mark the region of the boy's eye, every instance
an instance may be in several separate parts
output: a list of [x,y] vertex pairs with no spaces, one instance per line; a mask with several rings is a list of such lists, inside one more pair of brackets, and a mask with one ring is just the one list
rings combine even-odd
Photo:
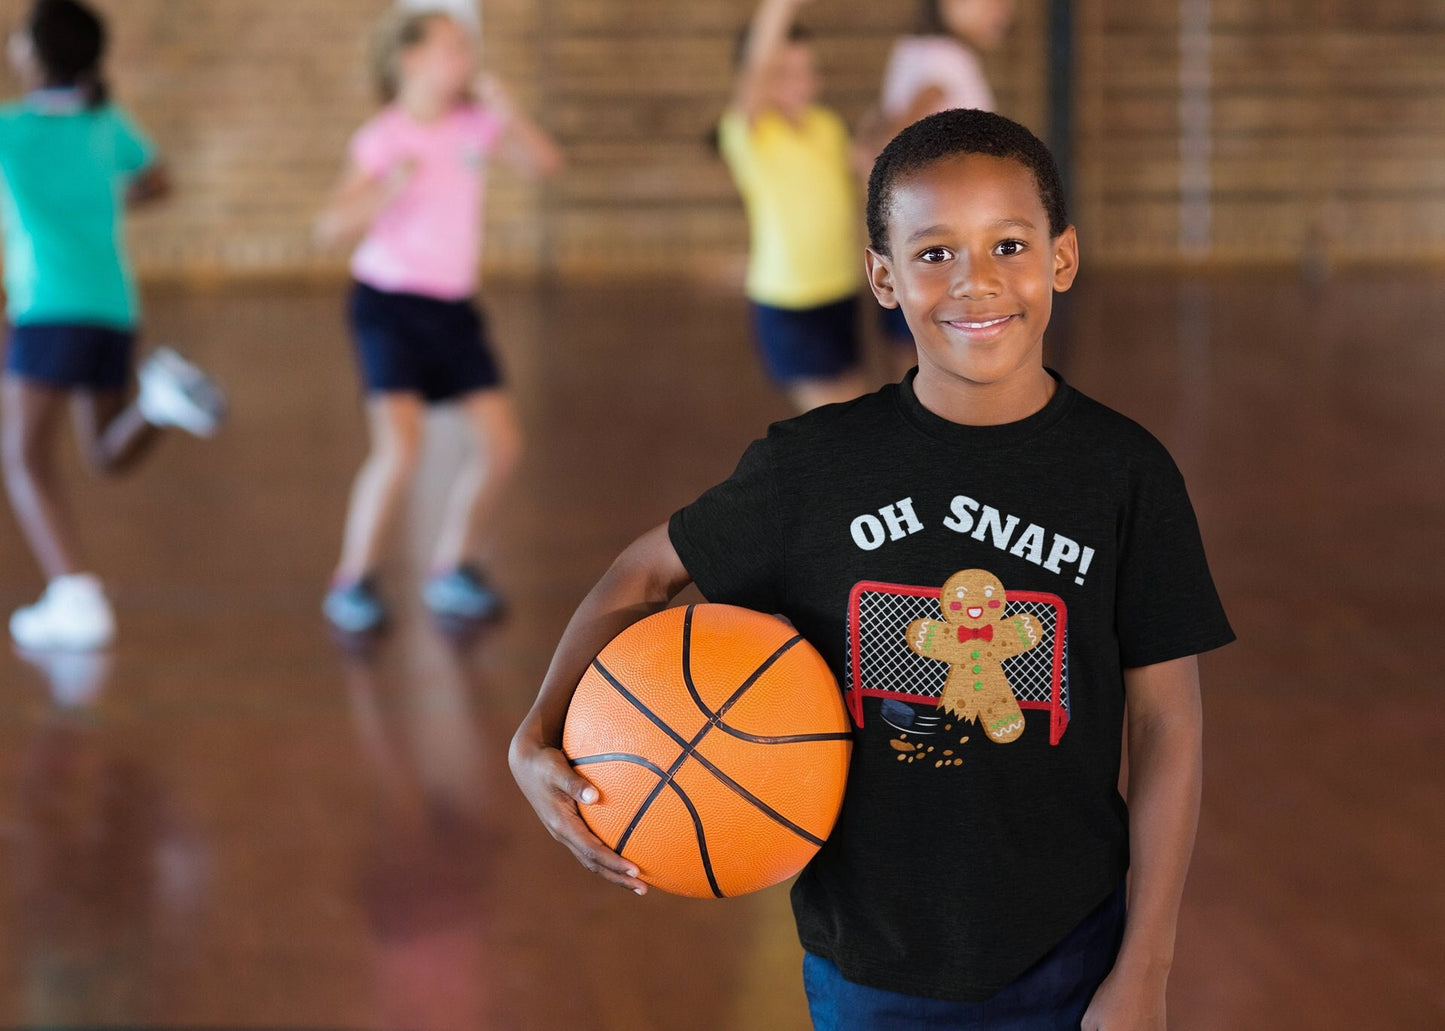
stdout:
[[932,247],[925,250],[919,254],[919,260],[928,263],[940,263],[948,260],[952,255],[948,249],[941,247]]
[[1023,242],[1018,240],[1011,239],[1002,241],[995,246],[995,253],[1001,256],[1015,256],[1021,253],[1025,246]]

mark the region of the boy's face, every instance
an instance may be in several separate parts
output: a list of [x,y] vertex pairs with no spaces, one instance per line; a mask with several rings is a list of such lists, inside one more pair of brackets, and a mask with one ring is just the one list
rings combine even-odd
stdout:
[[870,284],[881,305],[902,308],[918,348],[920,375],[941,375],[985,387],[1038,375],[1043,363],[1042,342],[1051,311],[1052,293],[1070,288],[1077,270],[1077,245],[1073,226],[1051,240],[1047,215],[1032,173],[1016,160],[973,154],[945,158],[894,184],[888,222],[889,256],[867,250]]

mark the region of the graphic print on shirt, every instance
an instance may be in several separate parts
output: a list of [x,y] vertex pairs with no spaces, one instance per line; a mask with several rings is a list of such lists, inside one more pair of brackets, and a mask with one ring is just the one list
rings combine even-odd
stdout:
[[878,714],[899,736],[890,742],[900,761],[933,760],[935,766],[963,765],[956,746],[966,744],[972,724],[995,744],[1015,741],[1027,727],[1023,709],[1049,712],[1049,741],[1057,746],[1069,722],[1067,612],[1061,597],[1041,592],[1007,591],[997,576],[985,570],[969,569],[953,574],[941,588],[864,581],[855,585],[850,595],[846,670],[848,706],[858,727],[864,726],[864,697],[882,698]]

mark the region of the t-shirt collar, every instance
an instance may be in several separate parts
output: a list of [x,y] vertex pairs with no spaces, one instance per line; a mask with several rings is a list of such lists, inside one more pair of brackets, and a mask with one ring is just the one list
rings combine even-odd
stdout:
[[977,426],[955,423],[928,410],[917,398],[913,385],[918,371],[915,366],[898,385],[897,396],[904,418],[918,430],[936,439],[951,443],[993,447],[1017,444],[1035,437],[1054,426],[1066,413],[1076,394],[1056,371],[1046,369],[1057,385],[1052,397],[1042,409],[1020,420],[1000,425]]
[[71,114],[83,110],[86,106],[84,91],[77,87],[50,87],[33,90],[26,95],[25,100],[30,107],[44,114]]

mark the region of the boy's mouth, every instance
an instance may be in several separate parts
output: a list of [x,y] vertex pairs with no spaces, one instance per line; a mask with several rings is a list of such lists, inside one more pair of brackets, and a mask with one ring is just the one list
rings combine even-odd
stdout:
[[980,319],[952,319],[943,321],[945,325],[975,340],[988,340],[1002,333],[1018,315],[1005,315]]

